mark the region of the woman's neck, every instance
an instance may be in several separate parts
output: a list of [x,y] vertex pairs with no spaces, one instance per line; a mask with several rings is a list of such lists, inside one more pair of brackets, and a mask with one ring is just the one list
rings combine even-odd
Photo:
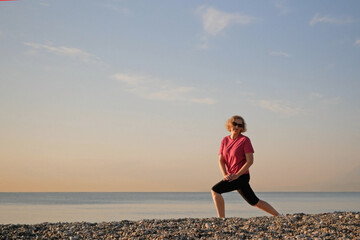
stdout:
[[241,133],[231,133],[230,138],[233,139],[234,139],[241,135]]

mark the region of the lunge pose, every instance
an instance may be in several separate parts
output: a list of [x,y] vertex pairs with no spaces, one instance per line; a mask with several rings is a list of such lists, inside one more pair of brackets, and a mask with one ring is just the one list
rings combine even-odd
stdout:
[[250,139],[246,136],[241,134],[246,131],[246,124],[243,118],[239,116],[234,116],[227,120],[226,127],[231,134],[228,136],[224,137],[221,143],[219,154],[219,166],[224,179],[212,187],[212,195],[217,212],[219,218],[225,218],[225,205],[224,200],[221,194],[237,190],[241,195],[250,205],[255,206],[274,216],[278,216],[279,214],[271,205],[264,201],[257,198],[249,184],[250,177],[249,170],[250,167],[253,163],[254,159],[253,155],[254,151]]

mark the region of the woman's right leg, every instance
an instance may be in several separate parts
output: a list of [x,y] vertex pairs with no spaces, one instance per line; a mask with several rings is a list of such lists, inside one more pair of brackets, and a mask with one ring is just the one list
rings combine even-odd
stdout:
[[221,194],[214,192],[216,191],[211,190],[212,195],[214,203],[216,207],[217,213],[219,218],[225,218],[225,205],[224,200]]
[[251,175],[244,175],[239,178],[243,177],[243,181],[240,185],[241,187],[237,190],[250,205],[255,206],[264,211],[274,216],[278,216],[279,214],[270,204],[264,201],[259,199],[255,194],[249,184],[250,176]]
[[262,200],[259,200],[259,201],[255,206],[264,211],[274,216],[278,216],[279,214],[270,204]]

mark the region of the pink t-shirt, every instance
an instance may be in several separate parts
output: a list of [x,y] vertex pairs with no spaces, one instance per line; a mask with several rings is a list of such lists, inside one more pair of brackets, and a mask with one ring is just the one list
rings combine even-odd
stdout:
[[[237,173],[242,167],[246,162],[246,159],[245,154],[248,153],[254,153],[254,150],[251,143],[250,139],[246,136],[240,134],[237,138],[233,139],[230,138],[230,136],[224,137],[221,143],[219,154],[223,156],[228,173],[233,174]],[[249,170],[244,173],[246,174],[249,173]]]

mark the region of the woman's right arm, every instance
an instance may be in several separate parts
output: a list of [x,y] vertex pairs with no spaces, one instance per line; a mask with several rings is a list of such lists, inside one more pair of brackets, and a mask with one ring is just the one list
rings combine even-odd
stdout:
[[224,178],[224,180],[227,176],[228,175],[225,164],[225,161],[222,155],[220,153],[219,155],[219,166]]

